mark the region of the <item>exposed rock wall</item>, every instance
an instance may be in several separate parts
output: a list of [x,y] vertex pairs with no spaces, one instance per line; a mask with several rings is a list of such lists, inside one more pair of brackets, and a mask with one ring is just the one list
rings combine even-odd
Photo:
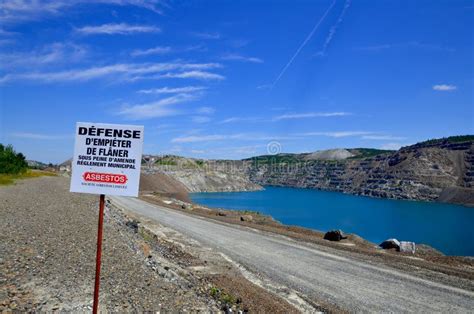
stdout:
[[166,171],[165,173],[181,183],[181,184],[185,186],[188,192],[211,192],[246,191],[262,190],[262,187],[258,184],[251,181],[246,173],[242,172],[229,172],[221,170],[191,169],[183,169],[179,170]]
[[[440,139],[433,142],[426,142],[403,148],[395,152],[380,151],[378,155],[358,159],[357,154],[352,158],[341,160],[330,160],[314,159],[315,154],[284,154],[273,156],[262,156],[240,161],[195,159],[169,155],[160,157],[148,156],[146,162],[149,166],[143,166],[144,173],[162,174],[147,178],[143,181],[156,189],[162,186],[167,187],[163,193],[190,192],[250,191],[262,189],[263,185],[285,186],[336,191],[352,194],[386,198],[450,202],[474,206],[474,141],[452,142]],[[358,153],[353,148],[351,154]],[[151,183],[156,179],[155,186]]]
[[[394,153],[382,155],[360,160],[328,161],[312,161],[290,164],[264,164],[252,163],[248,168],[249,177],[252,181],[262,185],[286,186],[337,191],[353,194],[397,199],[453,201],[469,205],[473,205],[472,201],[474,193],[474,142],[469,142],[449,144],[443,143],[436,145],[417,145],[404,148]],[[450,197],[451,193],[456,193],[456,197]]]

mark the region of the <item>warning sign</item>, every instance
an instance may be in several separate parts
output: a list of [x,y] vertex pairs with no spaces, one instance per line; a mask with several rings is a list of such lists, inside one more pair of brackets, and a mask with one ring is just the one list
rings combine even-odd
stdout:
[[101,194],[131,196],[138,196],[144,130],[144,126],[87,123],[79,122],[76,125],[75,145],[74,154],[72,162],[72,174],[70,191],[95,194]]

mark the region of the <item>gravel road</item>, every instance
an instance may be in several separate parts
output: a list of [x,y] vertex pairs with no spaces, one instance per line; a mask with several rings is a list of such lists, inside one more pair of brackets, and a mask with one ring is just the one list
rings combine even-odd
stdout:
[[127,210],[156,220],[210,247],[220,251],[252,271],[271,279],[276,283],[285,285],[297,291],[303,296],[316,302],[327,302],[351,311],[416,312],[471,312],[474,307],[474,292],[442,284],[417,277],[412,274],[406,273],[383,266],[380,266],[343,256],[326,248],[322,249],[316,245],[305,244],[280,236],[267,234],[242,227],[211,221],[204,218],[187,215],[133,198],[112,197],[112,202]]

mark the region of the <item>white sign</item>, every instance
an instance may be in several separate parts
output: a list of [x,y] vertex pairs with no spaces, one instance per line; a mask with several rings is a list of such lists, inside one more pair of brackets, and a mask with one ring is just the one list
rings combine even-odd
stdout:
[[138,196],[144,130],[143,126],[87,123],[79,122],[76,125],[75,145],[74,154],[72,162],[72,174],[70,190],[72,192],[129,196]]

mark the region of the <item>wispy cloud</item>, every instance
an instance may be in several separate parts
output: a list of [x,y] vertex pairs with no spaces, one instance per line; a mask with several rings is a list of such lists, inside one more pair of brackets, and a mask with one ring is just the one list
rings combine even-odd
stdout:
[[228,136],[224,135],[219,135],[215,134],[217,135],[209,135],[191,136],[177,137],[172,139],[171,142],[174,143],[187,143],[204,142],[215,141],[224,140],[228,138]]
[[159,0],[44,0],[40,1],[34,0],[4,0],[0,2],[0,21],[3,23],[17,23],[25,21],[41,19],[45,17],[63,14],[72,7],[80,5],[95,5],[99,4],[123,6],[133,6],[145,9],[161,14],[162,12],[161,8],[163,1]]
[[149,94],[168,94],[185,93],[189,93],[201,91],[208,89],[204,86],[186,86],[184,87],[175,87],[177,88],[164,87],[160,88],[143,90],[139,90],[138,93]]
[[117,114],[123,116],[128,119],[134,120],[138,120],[162,117],[177,115],[183,113],[183,111],[170,106],[191,101],[196,100],[199,96],[191,94],[178,94],[152,102],[148,103],[130,106],[126,106],[119,110]]
[[196,37],[201,39],[212,40],[220,39],[221,37],[220,33],[216,32],[192,32],[191,34]]
[[16,40],[12,39],[0,39],[0,46],[4,46],[12,44],[16,42]]
[[308,113],[296,113],[280,115],[273,118],[273,121],[287,120],[292,119],[302,119],[320,117],[328,117],[347,116],[352,115],[352,113],[346,112],[312,112]]
[[355,50],[373,52],[379,52],[385,50],[391,49],[410,48],[416,48],[428,50],[453,52],[456,50],[449,47],[433,44],[424,43],[416,41],[408,41],[410,42],[394,43],[389,43],[373,45],[357,47],[354,48]]
[[273,85],[271,84],[264,84],[257,86],[257,89],[262,90],[267,90],[271,89]]
[[254,63],[261,63],[265,62],[261,59],[256,57],[248,57],[237,54],[228,54],[221,57],[222,60],[236,61]]
[[196,135],[177,137],[171,140],[172,143],[184,143],[207,142],[228,140],[256,141],[284,140],[288,140],[296,138],[293,136],[274,136],[262,134],[246,133],[237,133],[235,134],[220,134],[200,135]]
[[226,78],[225,77],[219,74],[209,72],[205,71],[186,71],[188,72],[174,73],[168,73],[161,76],[163,78],[187,78],[203,80],[223,80]]
[[219,124],[223,124],[241,122],[252,122],[263,121],[264,119],[257,117],[229,117],[231,118],[227,118],[219,122]]
[[453,85],[443,84],[440,84],[432,86],[432,89],[436,91],[453,91],[457,89],[457,86]]
[[213,114],[215,112],[215,108],[207,106],[205,106],[198,108],[197,111],[199,114]]
[[[214,73],[202,71],[187,71],[197,69],[212,69],[222,67],[217,63],[186,63],[172,62],[170,63],[150,63],[128,64],[124,63],[83,69],[78,69],[54,72],[41,72],[13,73],[7,74],[0,78],[0,83],[22,80],[46,82],[60,82],[85,81],[102,78],[109,78],[116,81],[130,81],[142,79],[184,78],[195,78],[207,80],[214,79],[221,80],[225,77]],[[186,72],[170,72],[168,71],[184,71]]]
[[207,116],[195,116],[191,118],[194,123],[207,123],[211,121],[211,118]]
[[132,51],[130,55],[134,57],[140,56],[144,56],[160,54],[167,54],[172,52],[172,48],[168,46],[158,46],[153,48],[142,50],[139,49]]
[[337,29],[342,22],[344,18],[344,16],[346,12],[349,8],[351,4],[351,0],[346,0],[346,1],[343,8],[341,13],[338,18],[336,22],[331,28],[325,41],[322,49],[315,55],[321,56],[325,56],[326,54],[327,49],[333,38],[336,33]]
[[27,52],[19,52],[6,54],[0,53],[0,59],[4,68],[9,68],[27,66],[27,67],[63,63],[71,63],[79,61],[88,55],[88,49],[84,46],[83,46],[67,42],[65,43],[55,43],[47,45],[39,49],[35,49]]
[[393,140],[395,141],[400,140],[404,140],[407,138],[403,137],[388,135],[365,135],[361,137],[361,139],[368,140]]
[[332,9],[336,2],[335,0],[333,0],[333,1],[323,15],[316,24],[303,42],[298,48],[295,53],[286,64],[273,82],[272,87],[276,85],[281,78],[289,67],[293,62],[300,52],[306,45],[311,39],[316,31],[329,13],[331,9]]
[[4,30],[3,28],[0,28],[0,36],[6,37],[13,36],[17,35],[19,33]]
[[367,135],[374,134],[374,132],[362,131],[337,131],[333,132],[316,132],[298,133],[294,135],[301,136],[323,136],[337,138],[347,137],[362,136]]
[[209,116],[215,113],[215,108],[208,106],[202,106],[204,107],[199,107],[196,111],[196,112],[198,115],[192,117],[192,121],[195,123],[207,123],[211,121],[212,120]]
[[73,138],[73,135],[53,135],[37,133],[21,132],[17,132],[15,133],[9,134],[13,137],[26,139],[43,140],[57,140],[68,139]]
[[242,39],[233,39],[227,40],[228,45],[234,48],[241,48],[247,46],[250,42],[249,40],[240,38]]
[[128,35],[138,33],[156,33],[161,32],[160,28],[155,26],[141,25],[131,25],[124,23],[117,24],[105,24],[97,26],[86,26],[76,29],[76,32],[85,35],[105,34],[108,35],[118,34],[123,35]]

